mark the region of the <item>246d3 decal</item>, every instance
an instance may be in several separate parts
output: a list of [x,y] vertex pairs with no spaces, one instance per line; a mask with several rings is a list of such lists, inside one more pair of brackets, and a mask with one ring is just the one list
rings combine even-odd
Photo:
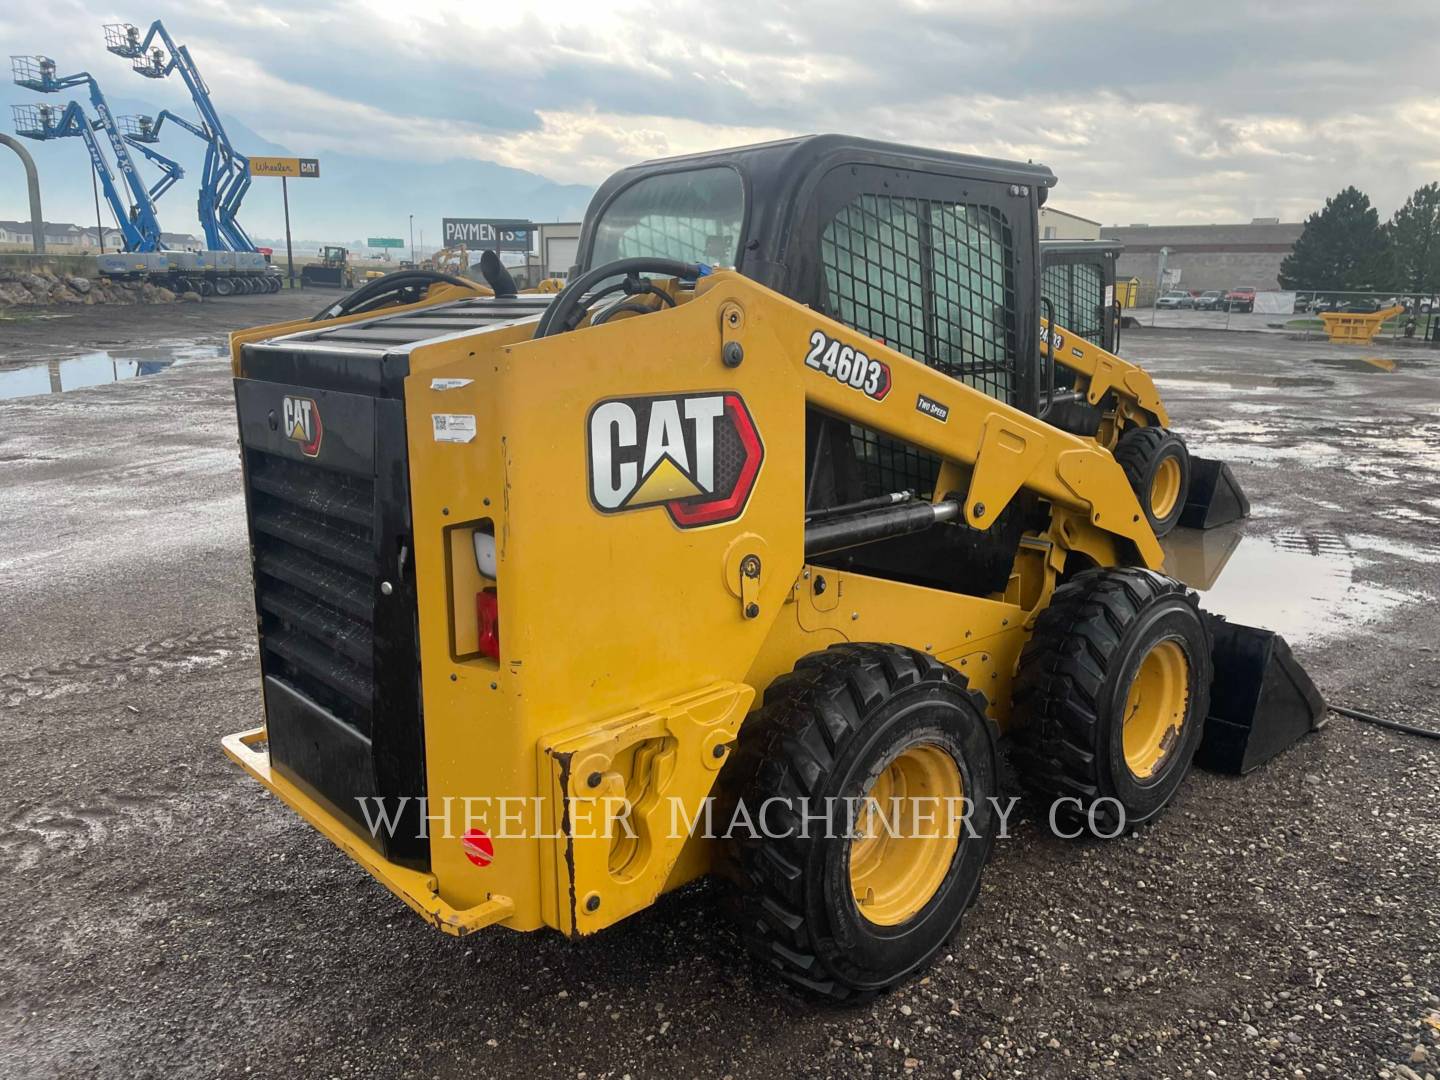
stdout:
[[810,349],[806,356],[806,365],[877,401],[883,400],[890,391],[891,375],[888,365],[881,361],[871,358],[861,351],[830,337],[824,331],[817,329],[810,336]]
[[741,395],[729,391],[606,399],[592,407],[587,422],[590,499],[600,513],[611,514],[663,506],[678,527],[691,528],[733,520],[742,514],[764,459],[763,443]]

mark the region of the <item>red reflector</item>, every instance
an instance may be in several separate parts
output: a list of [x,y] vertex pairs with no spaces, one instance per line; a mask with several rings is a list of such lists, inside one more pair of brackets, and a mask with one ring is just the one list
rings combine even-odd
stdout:
[[499,660],[499,641],[498,596],[495,588],[487,588],[476,595],[479,635],[479,649],[484,655]]

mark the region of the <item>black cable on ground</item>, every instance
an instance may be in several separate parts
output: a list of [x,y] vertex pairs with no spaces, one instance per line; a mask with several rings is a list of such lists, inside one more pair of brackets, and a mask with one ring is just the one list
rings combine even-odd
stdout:
[[1440,731],[1423,728],[1376,716],[1357,710],[1335,705],[1329,705],[1328,710],[1359,721],[1373,724],[1389,729],[1416,736],[1440,740]]

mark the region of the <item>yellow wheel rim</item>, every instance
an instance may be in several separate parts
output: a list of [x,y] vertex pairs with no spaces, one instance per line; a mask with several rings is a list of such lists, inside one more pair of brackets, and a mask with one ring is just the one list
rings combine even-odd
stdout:
[[1174,508],[1180,494],[1182,476],[1179,461],[1172,456],[1161,461],[1156,470],[1152,483],[1150,496],[1151,510],[1154,517],[1159,520],[1166,518]]
[[1189,698],[1188,689],[1189,673],[1187,657],[1178,643],[1170,639],[1155,645],[1143,659],[1128,692],[1123,722],[1123,746],[1127,767],[1137,779],[1146,779],[1156,774],[1174,746],[1178,744]]
[[1155,480],[1151,480],[1151,513],[1159,520],[1164,520],[1174,508],[1179,496],[1179,462],[1174,458],[1166,458],[1155,469]]
[[854,836],[849,849],[850,882],[857,909],[870,923],[888,926],[905,922],[925,907],[945,879],[958,846],[962,809],[963,783],[957,763],[947,751],[933,744],[917,744],[902,751],[879,775],[859,806]]

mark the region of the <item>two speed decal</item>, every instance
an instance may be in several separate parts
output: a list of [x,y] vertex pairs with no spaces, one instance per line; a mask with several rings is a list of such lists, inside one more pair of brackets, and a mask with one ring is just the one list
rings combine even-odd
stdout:
[[883,400],[891,389],[891,374],[888,365],[830,337],[818,328],[809,337],[811,347],[804,360],[807,366],[877,401]]

